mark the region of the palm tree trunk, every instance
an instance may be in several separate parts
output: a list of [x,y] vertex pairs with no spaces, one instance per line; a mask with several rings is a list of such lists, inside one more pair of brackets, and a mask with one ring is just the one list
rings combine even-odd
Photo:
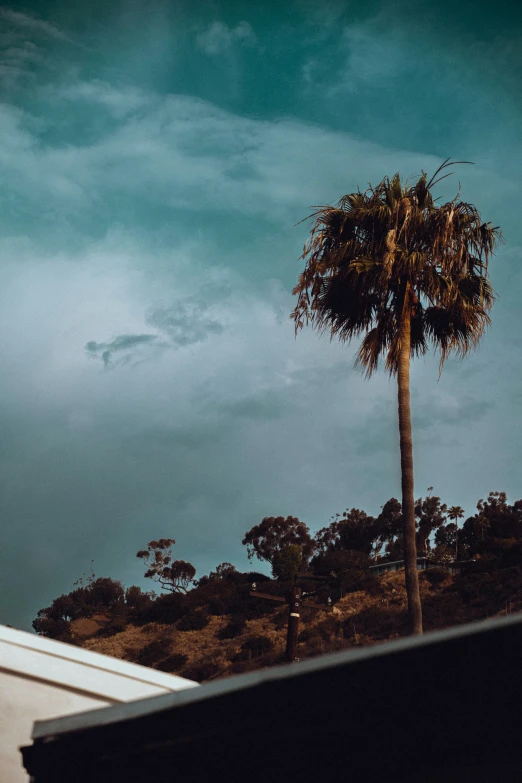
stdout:
[[459,561],[458,560],[458,517],[455,518],[456,530],[456,534],[455,553],[455,562]]
[[402,500],[402,509],[404,522],[404,544],[405,578],[408,602],[408,608],[410,631],[411,635],[421,635],[423,631],[422,626],[422,610],[420,598],[417,564],[416,531],[415,523],[413,457],[410,403],[410,359],[411,337],[411,319],[409,308],[405,306],[400,328],[400,351],[398,365],[398,410],[401,460]]

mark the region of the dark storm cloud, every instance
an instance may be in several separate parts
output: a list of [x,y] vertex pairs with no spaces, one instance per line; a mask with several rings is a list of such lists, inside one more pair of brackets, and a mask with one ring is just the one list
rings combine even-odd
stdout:
[[[415,447],[424,451],[437,439],[441,442],[448,438],[448,433],[463,432],[470,426],[479,426],[484,419],[495,407],[495,402],[483,399],[476,399],[467,394],[457,396],[447,392],[448,383],[444,392],[434,392],[423,385],[420,391],[418,382],[414,381],[411,402],[412,422]],[[364,457],[386,452],[394,454],[398,445],[397,414],[395,401],[387,399],[376,405],[368,400],[368,415],[362,423],[351,423],[345,429],[351,448]]]
[[120,354],[125,352],[125,356],[119,361],[127,363],[132,360],[135,353],[134,349],[145,345],[149,345],[157,340],[157,335],[143,334],[141,335],[120,335],[111,342],[103,343],[99,343],[95,341],[89,341],[85,347],[89,355],[97,358],[101,358],[106,368],[114,364],[112,358],[115,353]]
[[283,400],[279,395],[269,392],[262,394],[258,394],[239,400],[224,407],[224,410],[233,417],[238,417],[255,420],[264,419],[279,419],[290,409],[290,401]]
[[206,395],[201,395],[202,410],[212,411],[229,421],[226,426],[230,427],[232,422],[239,424],[242,419],[256,421],[278,420],[290,412],[292,405],[292,396],[293,392],[290,388],[276,389],[271,389],[240,397],[235,400],[222,402]]
[[200,342],[213,334],[220,334],[223,330],[223,325],[218,321],[204,314],[205,306],[196,300],[183,302],[170,307],[155,310],[148,318],[148,323],[166,333],[175,344],[181,346],[188,345]]
[[446,425],[453,427],[457,425],[467,426],[472,424],[478,425],[483,418],[495,408],[495,402],[491,400],[479,400],[467,395],[447,401],[443,395],[437,398],[434,394],[429,400],[413,399],[414,407],[412,422],[415,429],[419,431],[432,428],[436,429]]

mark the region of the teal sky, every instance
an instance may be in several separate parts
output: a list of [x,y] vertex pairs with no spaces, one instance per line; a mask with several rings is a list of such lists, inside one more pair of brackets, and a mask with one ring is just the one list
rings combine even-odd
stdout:
[[194,562],[200,576],[225,559],[246,566],[241,537],[265,515],[296,514],[315,530],[349,505],[376,514],[387,499],[400,494],[395,385],[381,372],[368,383],[352,367],[356,345],[339,345],[306,330],[295,341],[290,314],[307,226],[296,225],[314,206],[398,171],[407,177],[433,171],[445,157],[474,161],[440,184],[439,196],[451,199],[460,180],[463,198],[477,205],[485,220],[502,225],[506,241],[490,267],[498,298],[491,327],[479,351],[463,363],[449,361],[439,383],[437,358],[416,361],[411,375],[417,496],[431,486],[447,503],[463,505],[469,514],[490,490],[506,490],[511,501],[522,496],[520,263],[522,20],[508,3],[296,2],[72,2],[50,0],[0,6],[0,293],[1,373],[0,408],[1,622],[27,628],[37,612],[93,566],[96,573],[143,585],[141,563],[134,554],[155,536],[175,537],[177,557]]

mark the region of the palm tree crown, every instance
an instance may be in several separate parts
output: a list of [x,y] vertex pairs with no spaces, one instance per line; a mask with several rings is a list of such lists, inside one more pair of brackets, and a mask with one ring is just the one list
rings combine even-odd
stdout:
[[402,183],[399,174],[382,180],[377,186],[343,196],[336,206],[323,206],[311,215],[313,226],[302,256],[307,262],[293,293],[299,297],[292,315],[297,330],[310,321],[318,328],[346,340],[364,334],[356,362],[369,376],[376,370],[380,356],[385,357],[385,367],[392,375],[397,373],[400,348],[400,322],[407,312],[411,325],[410,356],[425,354],[430,343],[440,350],[440,368],[451,351],[462,357],[476,346],[490,321],[488,313],[494,301],[494,293],[488,279],[488,260],[501,236],[500,228],[482,222],[477,208],[456,198],[438,207],[431,193],[438,174],[450,164],[447,159],[428,182],[425,172],[415,184]]
[[456,521],[464,516],[464,509],[459,506],[453,506],[448,509],[447,514],[448,518],[453,521]]

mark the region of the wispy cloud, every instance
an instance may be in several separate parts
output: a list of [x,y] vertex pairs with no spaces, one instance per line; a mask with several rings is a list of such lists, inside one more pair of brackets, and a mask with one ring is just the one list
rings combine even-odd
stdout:
[[0,17],[4,22],[28,33],[46,36],[49,38],[66,41],[70,43],[75,43],[65,32],[54,25],[44,20],[29,14],[18,12],[8,8],[0,8]]
[[147,95],[142,89],[129,85],[113,85],[99,79],[88,81],[78,81],[46,87],[42,92],[51,98],[81,105],[89,105],[106,109],[110,115],[117,119],[121,119],[154,103],[154,96]]
[[[438,106],[442,100],[448,107],[458,135],[461,122],[466,141],[471,126],[483,125],[471,119],[474,115],[485,116],[493,93],[497,113],[501,108],[501,102],[507,100],[502,109],[510,119],[520,106],[514,100],[522,72],[521,41],[519,30],[489,37],[473,37],[473,24],[464,35],[443,22],[444,14],[437,14],[432,4],[426,4],[424,11],[412,15],[408,3],[400,1],[392,5],[382,4],[375,13],[360,21],[339,18],[333,32],[329,24],[318,25],[314,33],[312,50],[301,66],[303,85],[308,95],[315,95],[332,105],[364,95],[363,111],[367,111],[373,99],[385,114],[391,105],[397,115],[410,113],[410,109],[428,117],[425,94]],[[314,46],[326,36],[331,55],[326,59]]]
[[109,342],[105,342],[99,343],[95,341],[89,341],[85,347],[89,355],[97,358],[101,358],[106,368],[113,365],[113,354],[125,354],[119,361],[120,364],[124,363],[127,364],[134,358],[136,349],[145,345],[149,345],[158,339],[156,335],[141,334],[143,335],[121,335]]
[[[112,87],[98,82],[64,86],[46,94],[58,113],[73,98],[87,106],[94,102],[117,109],[120,115],[118,123],[101,125],[100,136],[83,145],[72,139],[61,145],[46,143],[29,129],[26,114],[7,106],[0,109],[0,125],[5,127],[0,155],[0,169],[10,188],[11,200],[20,199],[20,209],[33,209],[43,201],[62,217],[82,210],[103,221],[108,214],[104,203],[108,193],[119,196],[111,205],[111,220],[118,221],[126,204],[144,202],[160,204],[165,208],[238,212],[248,215],[262,215],[288,226],[302,217],[309,204],[332,200],[349,187],[398,167],[414,170],[431,165],[429,156],[388,150],[351,135],[290,120],[268,122],[246,118],[199,99],[180,95],[161,96]],[[23,157],[16,153],[22,144],[25,150]],[[440,163],[434,156],[431,166]]]
[[[320,89],[326,99],[337,100],[343,94],[354,94],[366,88],[375,90],[391,84],[411,67],[411,58],[416,49],[408,39],[404,29],[385,13],[381,12],[363,22],[339,23],[329,41],[329,47],[336,55],[331,59],[338,64],[334,72],[331,68],[331,61],[326,61],[315,53],[307,57],[302,67],[302,74],[306,87]],[[322,26],[315,36],[325,35],[325,30]]]
[[155,310],[147,319],[150,324],[168,334],[173,343],[180,346],[190,345],[201,341],[213,334],[220,334],[223,330],[223,326],[219,321],[205,315],[200,306],[192,302],[180,302],[174,306]]
[[204,314],[206,307],[198,303],[198,297],[193,297],[179,302],[174,305],[158,308],[153,308],[146,319],[147,323],[165,336],[161,339],[159,334],[122,334],[109,341],[98,342],[93,340],[88,341],[85,346],[86,353],[93,358],[101,359],[106,369],[134,364],[145,356],[143,349],[154,349],[154,355],[167,348],[190,346],[204,341],[212,335],[217,335],[223,332],[223,323]]
[[199,48],[206,54],[210,56],[215,56],[229,53],[235,45],[252,45],[256,43],[256,37],[252,26],[246,21],[242,21],[234,28],[228,26],[224,23],[219,21],[215,21],[207,28],[196,34],[196,42]]
[[85,50],[83,45],[75,41],[64,31],[47,21],[26,13],[22,13],[5,7],[0,9],[0,86],[8,91],[14,88],[24,81],[31,81],[35,79],[37,68],[49,66],[50,61],[47,55],[48,44],[63,42]]

